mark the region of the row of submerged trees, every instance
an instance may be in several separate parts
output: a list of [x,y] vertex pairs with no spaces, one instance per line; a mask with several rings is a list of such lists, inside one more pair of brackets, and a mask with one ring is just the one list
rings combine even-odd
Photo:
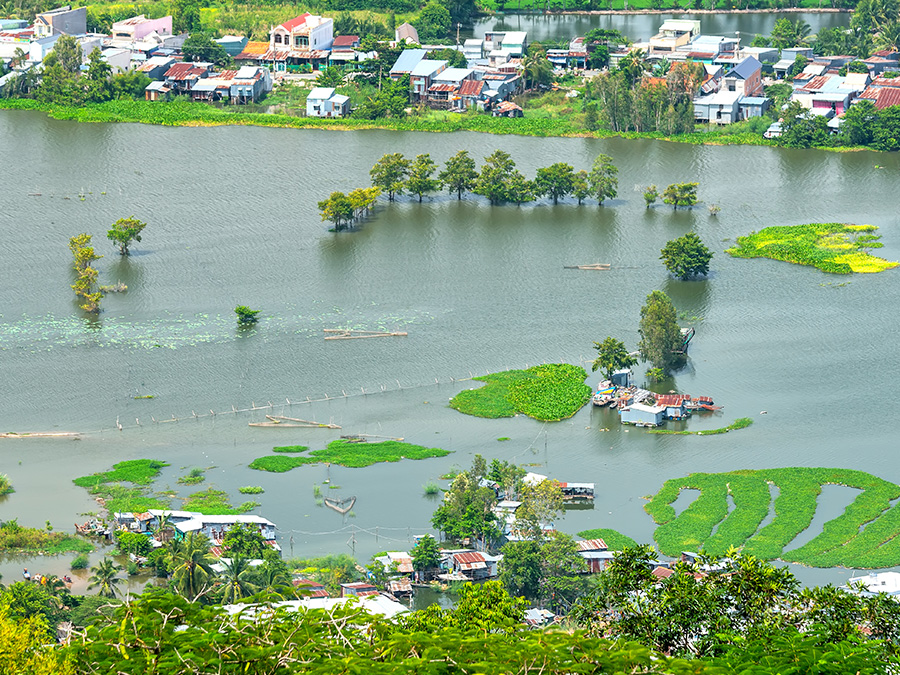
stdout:
[[417,196],[421,203],[423,197],[445,188],[460,200],[464,193],[471,192],[485,197],[493,204],[513,203],[520,204],[532,201],[542,196],[550,197],[556,205],[561,197],[574,196],[580,205],[587,198],[596,198],[600,204],[618,194],[618,170],[608,155],[600,154],[589,171],[575,171],[571,165],[561,162],[538,169],[534,180],[527,179],[516,167],[515,162],[508,153],[498,150],[487,157],[480,171],[476,170],[476,162],[465,149],[452,156],[441,171],[428,153],[417,155],[415,159],[407,159],[400,153],[390,153],[383,156],[370,170],[373,187],[357,189],[347,194],[335,192],[327,199],[317,203],[323,220],[332,221],[335,230],[340,230],[368,213],[380,194],[386,194],[390,202],[405,192]]
[[[386,194],[390,202],[404,193],[415,195],[421,203],[423,197],[444,189],[459,199],[468,192],[485,197],[494,205],[509,203],[520,205],[546,196],[556,204],[563,198],[574,197],[580,205],[587,199],[596,199],[599,206],[618,195],[618,170],[609,155],[598,154],[590,170],[576,171],[572,165],[561,161],[537,170],[535,178],[530,181],[517,167],[509,153],[499,150],[486,157],[480,171],[467,151],[461,150],[447,160],[442,170],[428,153],[418,155],[412,160],[399,153],[389,153],[382,156],[370,170],[373,188],[358,188],[349,193],[333,192],[328,198],[317,203],[322,219],[333,223],[335,231],[339,231],[367,215],[381,194]],[[643,197],[648,208],[660,199],[674,209],[698,204],[698,182],[672,183],[661,192],[655,184],[642,189]],[[710,206],[711,213],[718,213],[718,207]]]

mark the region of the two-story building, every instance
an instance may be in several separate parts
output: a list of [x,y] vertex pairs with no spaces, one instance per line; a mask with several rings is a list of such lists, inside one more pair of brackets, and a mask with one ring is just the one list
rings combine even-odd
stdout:
[[326,64],[333,42],[333,22],[331,18],[305,13],[272,29],[270,35],[269,50],[274,51],[288,51],[288,65],[300,65],[307,64],[315,66]]
[[86,7],[73,9],[69,6],[64,6],[53,10],[36,14],[34,24],[34,34],[37,39],[61,34],[72,35],[79,35],[87,32],[86,21]]

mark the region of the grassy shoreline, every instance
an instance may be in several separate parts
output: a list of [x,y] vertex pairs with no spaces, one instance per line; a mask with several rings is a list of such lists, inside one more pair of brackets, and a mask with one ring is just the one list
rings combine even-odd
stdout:
[[208,104],[178,100],[170,102],[129,101],[122,100],[76,107],[42,103],[31,99],[0,99],[0,110],[42,111],[54,119],[91,123],[141,123],[168,126],[254,126],[278,128],[319,129],[333,131],[364,130],[413,131],[440,133],[466,131],[504,135],[516,135],[542,137],[566,137],[647,139],[707,145],[777,145],[772,141],[750,133],[697,132],[670,136],[657,132],[615,132],[604,130],[588,131],[567,120],[547,118],[497,118],[484,115],[439,114],[401,119],[366,120],[349,118],[341,119],[306,118],[274,113],[244,112],[215,108]]

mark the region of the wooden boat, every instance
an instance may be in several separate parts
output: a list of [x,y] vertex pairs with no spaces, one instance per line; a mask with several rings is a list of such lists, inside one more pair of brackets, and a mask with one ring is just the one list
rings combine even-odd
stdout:
[[334,499],[327,497],[324,498],[324,504],[328,507],[344,515],[345,515],[354,507],[356,500],[356,496],[352,496],[341,500]]

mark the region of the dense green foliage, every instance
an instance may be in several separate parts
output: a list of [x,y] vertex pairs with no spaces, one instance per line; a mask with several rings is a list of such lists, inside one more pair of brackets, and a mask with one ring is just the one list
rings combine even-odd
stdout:
[[185,41],[182,47],[182,53],[185,61],[204,62],[210,62],[215,64],[220,67],[227,67],[235,65],[232,59],[221,45],[213,41],[211,37],[202,33],[192,33]]
[[[156,460],[142,459],[120,462],[114,465],[112,471],[98,473],[73,479],[76,485],[87,488],[91,495],[104,499],[107,510],[112,513],[129,511],[140,512],[155,508],[159,509],[168,508],[168,502],[156,496],[151,496],[147,488],[167,463]],[[122,485],[123,482],[133,484],[131,486]]]
[[683,280],[687,280],[699,275],[707,275],[709,271],[709,263],[714,254],[703,244],[696,232],[691,231],[678,238],[668,242],[661,251],[661,259],[670,273]]
[[125,461],[114,464],[112,471],[102,472],[77,478],[73,480],[76,485],[87,488],[95,487],[103,483],[122,482],[129,482],[139,485],[148,485],[156,478],[162,468],[169,465],[159,460],[139,459]]
[[[290,457],[282,455],[272,455],[255,459],[248,467],[254,469],[275,472],[285,472],[298,466],[323,462],[354,468],[359,468],[382,462],[396,462],[402,459],[423,459],[448,455],[450,451],[437,448],[432,448],[391,440],[374,443],[353,441],[339,439],[329,443],[327,448],[313,451],[306,456],[300,457]],[[300,447],[305,450],[304,446],[288,446],[284,448],[274,448],[275,452],[288,453],[301,452]]]
[[30,553],[53,554],[65,552],[89,552],[93,550],[93,546],[86,540],[79,537],[58,532],[51,532],[44,529],[23,527],[18,524],[17,519],[0,522],[0,553]]
[[3,495],[11,493],[15,491],[7,474],[0,474],[0,495]]
[[272,452],[281,453],[300,453],[309,450],[308,446],[296,445],[290,446],[282,446],[274,447]]
[[595,342],[594,346],[598,353],[597,357],[592,364],[592,372],[599,370],[603,371],[605,377],[609,379],[615,371],[627,368],[637,363],[636,359],[630,355],[624,343],[612,337],[608,337],[601,343]]
[[203,491],[191,494],[184,502],[183,510],[194,511],[207,515],[235,515],[247,512],[259,505],[255,502],[246,502],[235,508],[230,502],[227,492],[210,487]]
[[639,349],[642,359],[650,363],[667,375],[684,365],[686,356],[682,353],[683,339],[677,321],[675,309],[669,297],[663,291],[653,291],[647,298],[645,305],[641,309],[639,332],[640,336]]
[[545,364],[524,370],[507,371],[474,378],[476,380],[487,382],[487,386],[461,392],[450,401],[450,407],[470,415],[492,418],[509,417],[521,413],[542,421],[557,421],[571,417],[587,402],[591,393],[590,387],[583,383],[588,374],[581,368],[567,364]]
[[797,264],[814,266],[828,273],[843,274],[854,272],[870,273],[892,268],[899,264],[868,254],[867,249],[882,247],[878,236],[873,234],[878,228],[871,225],[854,225],[838,223],[814,223],[794,226],[773,226],[737,239],[736,245],[726,250],[730,256],[746,258],[765,257]]
[[238,489],[239,493],[244,494],[260,494],[264,492],[264,489],[260,486],[243,486]]
[[237,321],[240,326],[248,326],[256,324],[259,321],[258,316],[261,310],[255,310],[243,305],[239,305],[234,308],[234,312],[237,318]]
[[578,532],[578,536],[586,540],[601,538],[607,545],[610,551],[620,551],[627,547],[637,546],[637,543],[632,538],[615,530],[607,528],[596,528]]
[[[900,497],[900,487],[864,472],[845,469],[787,468],[714,474],[692,474],[686,478],[669,480],[644,508],[659,525],[654,535],[663,553],[674,555],[683,550],[702,550],[711,554],[722,554],[730,548],[743,546],[746,553],[765,559],[777,558],[819,567],[841,566],[867,568],[885,567],[900,564],[900,509],[890,503]],[[848,486],[862,491],[842,515],[826,523],[821,533],[805,545],[790,551],[783,550],[801,532],[808,528],[814,516],[821,487],[826,484]],[[671,505],[683,489],[699,490],[701,495],[676,517]],[[760,527],[770,508],[769,484],[775,485],[780,491],[772,506],[775,516],[770,524]],[[728,513],[727,495],[733,499],[734,509]]]
[[84,311],[91,313],[98,313],[100,309],[99,303],[102,296],[97,283],[99,272],[90,265],[104,256],[97,255],[91,245],[91,235],[83,233],[72,237],[69,241],[69,247],[73,257],[73,268],[76,275],[75,283],[71,285]]
[[663,202],[672,205],[674,210],[680,206],[689,207],[695,205],[698,200],[697,193],[698,183],[675,183],[668,186],[662,193]]
[[141,533],[133,532],[126,530],[118,530],[115,535],[119,551],[125,554],[146,555],[151,550],[152,546],[148,537]]
[[129,247],[133,241],[141,242],[141,231],[146,227],[145,223],[133,217],[121,218],[114,222],[111,228],[107,233],[107,237],[114,245],[118,247],[121,255],[129,255]]

